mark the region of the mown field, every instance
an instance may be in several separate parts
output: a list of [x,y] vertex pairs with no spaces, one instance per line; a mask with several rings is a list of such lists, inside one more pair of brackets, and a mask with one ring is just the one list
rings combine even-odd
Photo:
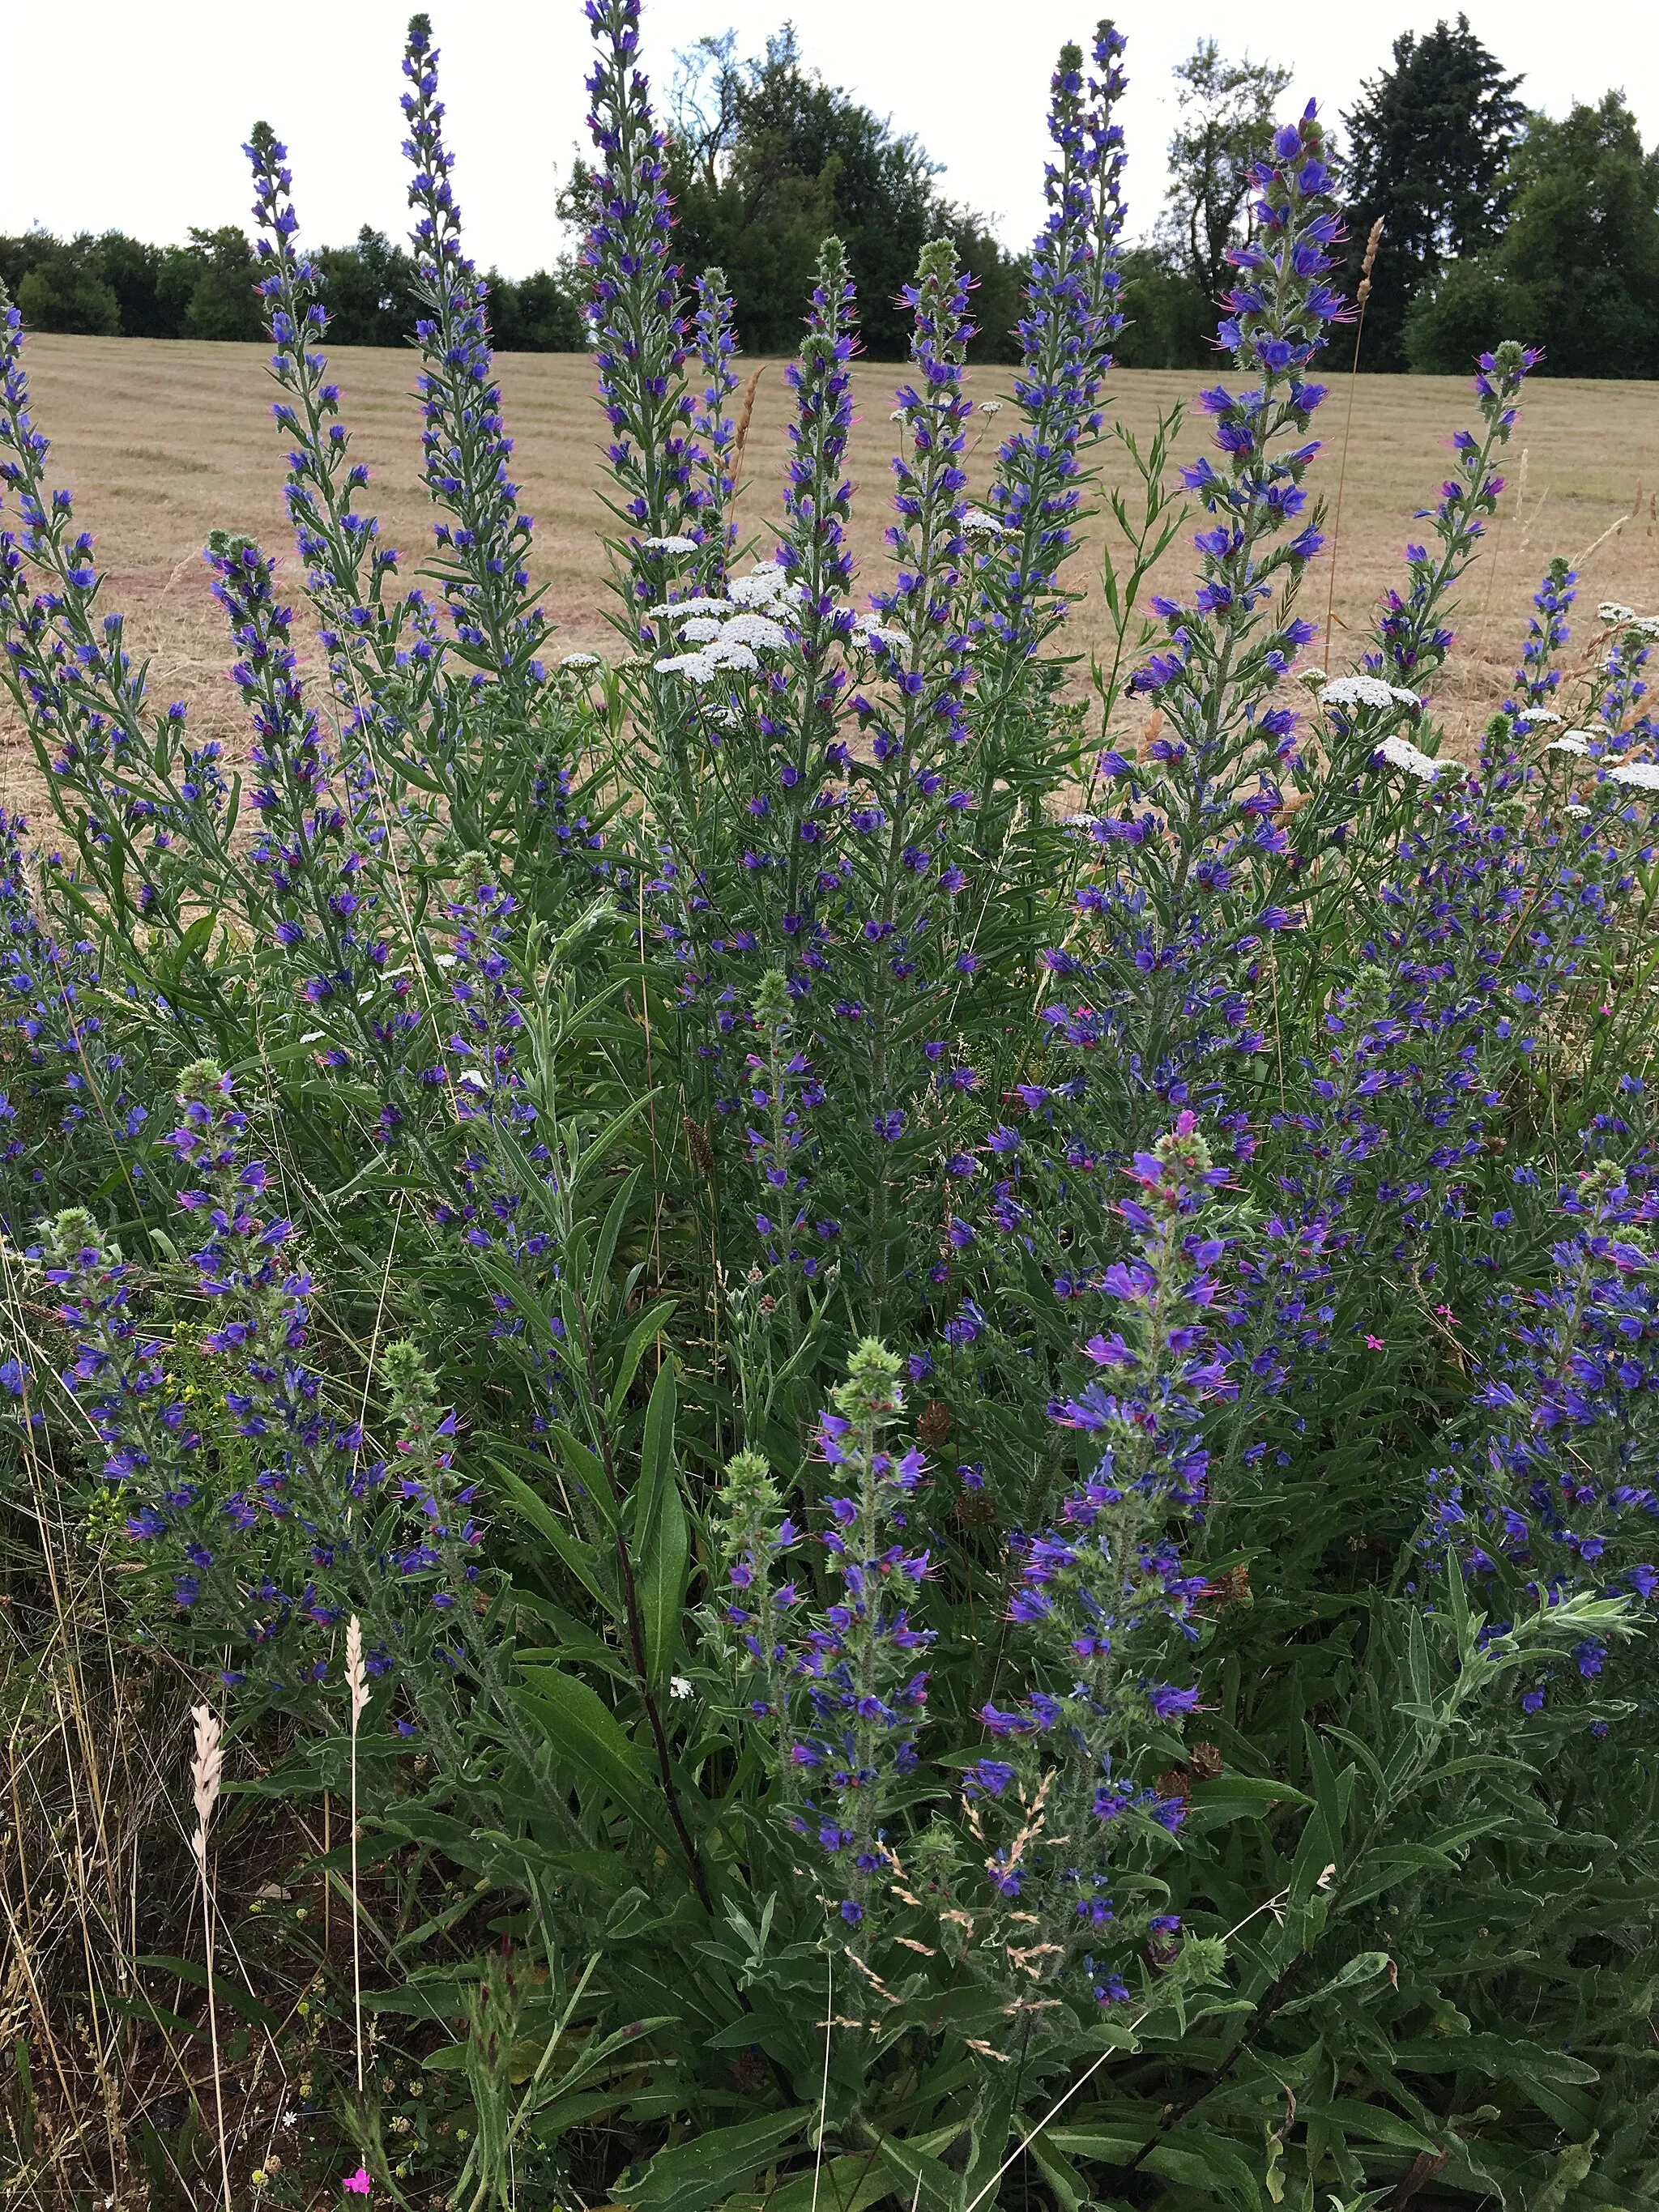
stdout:
[[[269,415],[272,387],[261,348],[39,336],[27,348],[39,424],[54,441],[54,481],[72,486],[81,523],[93,531],[136,650],[151,656],[154,696],[187,702],[193,729],[239,744],[241,722],[227,678],[223,629],[198,555],[211,527],[248,528],[294,565],[282,501],[283,441]],[[1500,521],[1465,590],[1458,647],[1445,690],[1453,744],[1461,743],[1501,693],[1538,575],[1552,555],[1585,556],[1576,643],[1589,641],[1596,600],[1616,597],[1645,612],[1659,609],[1659,390],[1651,385],[1534,379],[1510,457]],[[538,564],[564,649],[607,647],[599,497],[599,416],[590,361],[580,356],[507,356],[500,368],[520,479],[538,527]],[[1331,665],[1343,661],[1342,630],[1364,622],[1378,593],[1395,576],[1414,513],[1436,497],[1446,439],[1474,410],[1466,385],[1455,379],[1359,377],[1354,390],[1338,550]],[[430,540],[410,359],[390,350],[343,349],[333,357],[357,454],[374,471],[368,501],[412,571]],[[858,369],[852,471],[861,492],[853,537],[866,580],[878,568],[886,517],[891,394],[903,371],[883,362]],[[743,518],[763,553],[779,507],[790,400],[781,364],[767,364],[747,447]],[[1187,373],[1120,372],[1111,379],[1109,408],[1138,436],[1176,400],[1192,401],[1206,378]],[[0,704],[0,798],[27,803],[36,769],[15,716]],[[1334,496],[1349,395],[1344,380],[1326,408],[1317,488]],[[1098,646],[1105,627],[1094,589],[1075,616],[1075,650]],[[1074,586],[1098,585],[1098,521],[1088,552],[1071,571]],[[1303,611],[1322,623],[1329,581],[1322,563]],[[980,368],[969,379],[976,399],[995,397],[1008,372]],[[1169,558],[1172,580],[1190,571],[1184,532]],[[1193,416],[1177,451],[1196,452],[1206,433]],[[978,478],[999,425],[979,425]],[[1105,473],[1121,478],[1125,457],[1109,443]]]

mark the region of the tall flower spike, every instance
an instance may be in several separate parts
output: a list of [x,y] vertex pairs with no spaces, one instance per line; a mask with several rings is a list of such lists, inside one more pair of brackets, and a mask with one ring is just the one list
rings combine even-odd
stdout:
[[853,420],[850,363],[857,349],[855,294],[842,241],[832,236],[821,247],[805,340],[786,374],[795,401],[785,494],[786,522],[779,557],[799,597],[793,632],[800,678],[777,690],[761,707],[761,732],[776,748],[777,790],[763,793],[767,818],[776,817],[772,851],[782,867],[781,927],[793,959],[813,958],[809,916],[817,900],[823,830],[817,822],[829,748],[835,743],[846,678],[839,651],[854,629],[848,599],[854,568],[846,536],[853,489],[845,475],[847,447]]
[[683,541],[693,550],[702,537],[693,447],[687,430],[695,408],[684,377],[686,325],[679,289],[680,270],[671,262],[672,211],[665,187],[665,141],[653,120],[647,79],[638,68],[639,0],[586,0],[586,13],[599,53],[588,78],[589,128],[601,163],[592,180],[590,227],[579,259],[588,273],[599,397],[612,433],[607,459],[620,497],[606,502],[629,535],[617,547],[627,610],[623,628],[636,642],[644,609],[665,597],[672,548]]
[[731,294],[724,270],[711,267],[696,281],[696,346],[705,380],[690,421],[696,443],[690,450],[696,478],[689,503],[695,503],[702,550],[688,574],[696,592],[720,595],[726,590],[727,567],[736,545],[736,524],[729,520],[729,508],[737,487],[734,474],[738,428],[726,406],[740,381],[732,365],[736,346]]
[[1431,520],[1439,550],[1431,554],[1425,544],[1408,544],[1406,550],[1408,585],[1405,595],[1389,588],[1362,665],[1389,680],[1423,690],[1444,662],[1455,635],[1443,621],[1449,590],[1474,558],[1488,520],[1495,514],[1504,480],[1492,466],[1498,448],[1508,442],[1518,416],[1517,402],[1524,380],[1541,357],[1541,351],[1510,341],[1480,356],[1474,386],[1486,429],[1481,439],[1465,428],[1454,434],[1455,473],[1443,483],[1436,508],[1418,510],[1418,520]]
[[1504,702],[1504,712],[1524,718],[1528,710],[1549,710],[1563,678],[1554,660],[1571,634],[1567,617],[1577,596],[1577,574],[1563,557],[1554,559],[1534,597],[1534,615],[1529,622],[1519,665],[1513,676],[1514,695]]
[[995,1898],[1018,1905],[1028,1933],[1006,1947],[1025,1983],[1050,1983],[1081,1957],[1097,2002],[1121,2002],[1129,1992],[1120,1974],[1095,1954],[1172,1936],[1179,1923],[1153,1908],[1128,1863],[1131,1849],[1179,1826],[1182,1807],[1134,1778],[1153,1732],[1179,1725],[1198,1693],[1165,1680],[1170,1646],[1197,1640],[1192,1611],[1206,1582],[1182,1563],[1170,1530],[1171,1520],[1202,1518],[1209,1461],[1201,1431],[1208,1405],[1238,1391],[1212,1331],[1222,1313],[1215,1271],[1227,1244],[1210,1218],[1215,1186],[1224,1179],[1188,1113],[1149,1152],[1135,1155],[1131,1172],[1136,1193],[1115,1209],[1135,1240],[1133,1255],[1107,1268],[1103,1286],[1115,1309],[1113,1323],[1081,1347],[1102,1377],[1056,1401],[1054,1419],[1100,1442],[1101,1458],[1065,1504],[1060,1526],[1012,1541],[1017,1576],[1008,1616],[1038,1662],[1037,1684],[1011,1709],[988,1704],[979,1715],[997,1748],[968,1771],[971,1824],[993,1848],[985,1866]]
[[487,286],[461,248],[460,216],[449,179],[454,164],[442,138],[443,106],[437,98],[437,57],[426,15],[410,20],[403,68],[411,87],[401,101],[410,133],[404,149],[415,171],[409,187],[419,295],[426,311],[416,325],[423,365],[418,384],[424,406],[424,472],[428,491],[453,520],[434,526],[438,574],[454,626],[456,655],[501,683],[518,703],[544,679],[538,653],[548,635],[547,620],[537,605],[527,567],[532,526],[508,473],[514,447],[505,431],[489,331]]
[[977,655],[976,689],[984,720],[1064,617],[1066,599],[1057,591],[1059,568],[1074,548],[1082,513],[1083,453],[1102,428],[1097,404],[1102,379],[1111,366],[1109,345],[1121,326],[1118,244],[1125,214],[1121,191],[1124,160],[1122,131],[1113,113],[1127,82],[1120,64],[1126,41],[1109,21],[1097,33],[1085,98],[1080,50],[1065,46],[1052,82],[1048,131],[1055,151],[1044,173],[1049,215],[1036,242],[1019,332],[1022,355],[1013,396],[1024,419],[1000,450],[990,514],[977,528],[979,609],[974,627],[984,635]]
[[[340,396],[320,348],[328,326],[319,267],[295,244],[298,230],[285,146],[260,122],[243,149],[251,164],[256,193],[253,213],[261,230],[255,249],[273,351],[270,372],[286,396],[272,405],[273,419],[295,442],[288,456],[287,506],[350,732],[358,730],[366,711],[383,717],[395,672],[410,678],[409,713],[442,667],[442,641],[422,619],[426,602],[418,589],[402,598],[387,594],[397,576],[398,554],[380,542],[378,520],[356,510],[354,496],[369,483],[368,465],[349,459],[349,435],[340,418]],[[400,637],[411,620],[417,634],[405,655],[399,653]],[[405,715],[398,714],[385,724],[387,737],[395,736]]]
[[[1650,1609],[1659,1593],[1659,1491],[1652,1479],[1659,1452],[1659,1264],[1654,1251],[1659,1190],[1642,1190],[1621,1166],[1604,1158],[1560,1194],[1565,1232],[1553,1249],[1553,1277],[1513,1325],[1478,1399],[1492,1423],[1473,1468],[1438,1468],[1430,1475],[1431,1550],[1453,1552],[1465,1572],[1550,1604],[1581,1590],[1633,1599]],[[1522,1678],[1522,1705],[1537,1711],[1552,1692],[1557,1676],[1547,1670]],[[1580,1678],[1594,1680],[1607,1658],[1605,1644],[1591,1639],[1575,1654]]]
[[[0,483],[16,497],[22,529],[0,531],[0,678],[15,698],[54,787],[54,803],[72,823],[88,866],[118,918],[181,929],[187,925],[180,908],[182,845],[216,891],[222,892],[234,872],[227,863],[231,831],[218,744],[184,747],[185,708],[176,703],[160,714],[147,710],[146,664],[135,665],[125,648],[124,617],[94,612],[104,580],[95,566],[92,536],[76,526],[72,494],[46,481],[49,441],[33,424],[20,315],[0,289]],[[78,798],[86,813],[64,799],[59,792]],[[44,586],[31,593],[31,569]]]

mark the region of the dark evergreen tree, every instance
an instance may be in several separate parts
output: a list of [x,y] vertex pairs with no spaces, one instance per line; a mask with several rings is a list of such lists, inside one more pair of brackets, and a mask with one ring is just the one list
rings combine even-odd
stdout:
[[1524,106],[1514,95],[1522,78],[1507,75],[1460,12],[1453,27],[1442,19],[1428,34],[1403,33],[1393,42],[1394,66],[1363,85],[1358,105],[1345,116],[1350,293],[1365,239],[1378,216],[1384,225],[1364,325],[1364,364],[1375,370],[1406,368],[1405,324],[1413,301],[1435,281],[1449,259],[1478,253],[1495,235],[1508,202],[1507,163],[1525,117]]

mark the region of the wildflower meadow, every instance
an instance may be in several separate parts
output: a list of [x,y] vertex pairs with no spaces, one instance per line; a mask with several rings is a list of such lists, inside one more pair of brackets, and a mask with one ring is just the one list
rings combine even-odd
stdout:
[[[861,311],[840,241],[825,238],[794,363],[787,482],[740,493],[752,390],[723,273],[680,268],[635,0],[592,0],[586,313],[608,465],[595,538],[614,646],[564,653],[543,613],[479,273],[465,252],[431,27],[415,16],[402,62],[430,545],[400,554],[377,526],[279,137],[260,123],[247,143],[286,504],[321,647],[303,666],[273,549],[222,530],[205,547],[246,738],[199,740],[139,665],[32,405],[20,315],[0,327],[0,672],[38,754],[38,805],[0,821],[0,1502],[4,1549],[1,2197],[7,2205],[543,2207],[744,2212],[1659,2207],[1654,1601],[1659,1589],[1658,730],[1647,672],[1659,618],[1579,600],[1573,568],[1550,561],[1474,759],[1449,752],[1435,699],[1538,356],[1493,329],[1370,635],[1321,630],[1355,334],[1324,128],[1314,106],[1277,127],[1220,309],[1215,386],[1139,436],[1114,423],[1126,42],[1107,22],[1053,75],[1047,203],[1000,402],[963,389],[975,290],[949,240],[928,245],[902,296],[912,344],[894,396],[885,562],[854,573],[847,453]],[[1106,649],[1068,649],[1067,608],[1086,591],[1106,609]],[[1103,572],[1071,558],[1091,519],[1108,532]],[[1150,572],[1186,545],[1191,580],[1166,596]]]

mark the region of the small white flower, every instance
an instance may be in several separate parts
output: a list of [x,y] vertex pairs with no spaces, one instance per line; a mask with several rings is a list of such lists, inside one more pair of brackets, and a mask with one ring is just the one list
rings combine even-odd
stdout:
[[1635,610],[1617,602],[1608,601],[1599,604],[1597,610],[1598,620],[1611,625],[1618,625],[1635,619]]
[[1518,710],[1515,717],[1516,722],[1531,727],[1540,725],[1559,725],[1564,718],[1559,714],[1546,708],[1533,706]]
[[688,1698],[693,1695],[693,1685],[690,1679],[679,1674],[671,1676],[670,1687],[671,1696],[678,1701]]
[[[787,633],[780,623],[758,612],[744,611],[739,613],[724,625],[720,633],[722,644],[742,645],[775,649],[787,646]],[[696,625],[687,625],[686,635],[690,635]]]
[[641,550],[665,556],[676,556],[692,553],[698,550],[696,541],[683,536],[649,537],[641,541]]
[[854,632],[854,643],[876,650],[881,650],[897,654],[908,650],[910,643],[908,634],[897,628],[870,624]]
[[706,650],[697,650],[659,659],[653,663],[655,672],[664,674],[681,674],[692,683],[700,684],[711,680],[717,672],[717,665]]
[[664,603],[647,610],[647,618],[653,620],[678,620],[689,617],[714,616],[724,617],[734,611],[732,603],[729,600],[705,596],[698,596],[676,602]]
[[1329,681],[1326,670],[1317,666],[1310,666],[1296,672],[1295,680],[1312,690],[1323,686]]
[[596,654],[579,652],[564,656],[558,664],[562,669],[580,672],[600,667],[604,665],[601,657]]
[[1321,704],[1326,707],[1386,708],[1398,702],[1416,709],[1422,704],[1417,694],[1389,684],[1379,678],[1367,674],[1353,674],[1327,684],[1320,693]]
[[1590,750],[1589,742],[1584,732],[1573,731],[1551,741],[1545,750],[1555,753],[1561,753],[1581,757],[1588,756]]
[[758,563],[748,576],[731,580],[728,588],[732,600],[739,607],[763,610],[775,606],[780,600],[799,605],[804,595],[799,586],[792,582],[784,568],[775,562]]
[[963,514],[961,526],[964,533],[971,537],[994,538],[1012,535],[1009,526],[983,509],[973,507]]
[[684,623],[680,633],[683,639],[696,644],[705,643],[720,635],[723,626],[718,617],[708,616],[694,617]]
[[1636,618],[1630,626],[1634,635],[1644,642],[1650,642],[1659,639],[1659,617],[1650,617]]
[[905,411],[902,407],[890,411],[889,420],[896,423],[903,422],[905,418]]
[[1628,763],[1607,770],[1607,779],[1634,788],[1659,793],[1659,763]]
[[1432,782],[1443,769],[1460,775],[1464,772],[1460,763],[1433,759],[1398,734],[1383,738],[1377,750],[1382,757],[1394,766],[1424,781]]
[[998,399],[994,399],[982,404],[979,410],[983,416],[993,416],[1001,412],[1005,403]]
[[1565,806],[1565,812],[1570,818],[1590,818],[1592,810],[1588,807],[1578,804],[1572,804]]

